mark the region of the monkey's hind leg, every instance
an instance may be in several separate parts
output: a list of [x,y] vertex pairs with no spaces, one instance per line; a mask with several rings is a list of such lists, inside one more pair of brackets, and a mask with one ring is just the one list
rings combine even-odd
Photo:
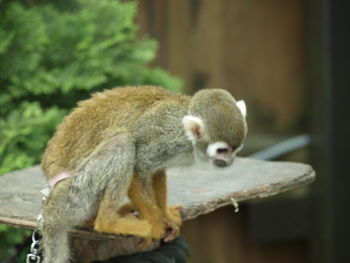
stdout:
[[120,203],[122,199],[126,194],[129,185],[132,179],[135,150],[131,136],[125,133],[120,133],[106,141],[102,142],[88,157],[81,161],[79,166],[74,169],[71,177],[57,184],[49,196],[44,206],[43,237],[44,263],[68,263],[70,258],[68,239],[68,231],[74,226],[78,225],[96,215],[98,204],[108,185],[113,191],[110,207],[113,207],[115,203]]
[[[70,178],[57,184],[44,205],[43,218],[44,218],[42,231],[43,241],[42,239],[43,247],[44,263],[69,263],[71,257],[69,247],[69,240],[68,233],[71,228],[89,217],[92,210],[93,202],[85,203],[85,205],[75,207],[75,206],[66,205],[70,203],[69,189],[71,182],[71,178]],[[84,198],[84,195],[79,196]]]

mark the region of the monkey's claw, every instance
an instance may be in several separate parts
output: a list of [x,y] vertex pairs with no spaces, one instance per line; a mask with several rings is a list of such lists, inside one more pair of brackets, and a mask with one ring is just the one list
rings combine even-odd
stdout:
[[174,226],[166,228],[165,234],[163,238],[164,243],[165,242],[169,242],[173,240],[179,233],[179,228],[177,226]]
[[181,226],[182,222],[181,215],[180,210],[181,212],[182,207],[178,205],[168,207],[166,214],[166,220],[165,225],[166,223],[165,233],[163,237],[163,241],[165,242],[169,242],[171,241],[179,235],[179,227]]

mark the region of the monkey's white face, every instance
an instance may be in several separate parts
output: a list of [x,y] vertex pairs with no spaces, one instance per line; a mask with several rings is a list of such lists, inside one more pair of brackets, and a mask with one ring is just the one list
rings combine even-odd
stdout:
[[207,150],[207,154],[213,164],[217,167],[224,167],[228,166],[232,164],[237,153],[243,148],[243,144],[241,144],[238,148],[234,149],[231,147],[225,142],[219,141],[208,145]]
[[232,164],[235,158],[237,153],[243,148],[243,144],[242,144],[235,148],[222,141],[218,141],[213,143],[209,143],[209,141],[205,139],[201,139],[203,140],[198,141],[193,144],[195,161],[198,163],[210,163],[217,167],[221,168],[226,167]]
[[[244,135],[238,137],[243,139],[234,140],[230,140],[236,142],[230,144],[224,141],[220,140],[212,142],[213,140],[206,130],[206,128],[202,119],[198,117],[190,115],[188,115],[183,118],[183,123],[186,134],[193,144],[195,160],[203,162],[210,162],[217,167],[225,167],[231,165],[233,162],[237,153],[243,148],[243,142],[245,135],[246,129],[237,129],[240,127],[234,127],[238,130],[243,131]],[[242,123],[238,122],[238,126],[246,127],[243,122],[245,122],[246,112],[246,104],[242,101],[235,103],[241,112],[243,119],[242,118]],[[228,131],[229,135],[231,133]]]

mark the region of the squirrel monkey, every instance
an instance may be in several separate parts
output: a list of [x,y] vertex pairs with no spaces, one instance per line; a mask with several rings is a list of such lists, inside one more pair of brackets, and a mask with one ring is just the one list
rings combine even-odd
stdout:
[[[44,263],[68,263],[70,259],[68,240],[68,231],[73,227],[93,218],[93,229],[99,232],[132,235],[141,237],[148,242],[154,239],[172,240],[178,232],[181,221],[178,207],[167,207],[166,177],[165,170],[170,167],[187,165],[196,160],[208,161],[219,167],[225,167],[232,163],[236,154],[241,148],[247,132],[245,105],[243,101],[236,102],[229,92],[219,89],[210,89],[198,91],[193,97],[178,94],[153,86],[117,88],[94,94],[90,99],[80,102],[75,110],[66,117],[48,144],[43,157],[42,166],[44,173],[48,180],[59,181],[52,190],[44,204],[43,214],[44,220],[42,229],[44,256]],[[130,206],[140,213],[138,217],[123,216],[119,208],[126,195],[130,200]]]

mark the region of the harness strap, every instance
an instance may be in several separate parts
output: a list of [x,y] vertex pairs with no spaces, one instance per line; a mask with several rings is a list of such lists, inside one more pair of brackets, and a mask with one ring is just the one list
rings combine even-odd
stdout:
[[48,180],[48,185],[43,189],[41,191],[42,194],[47,197],[50,193],[56,184],[65,179],[69,178],[70,176],[71,175],[67,172],[62,172],[53,177]]

